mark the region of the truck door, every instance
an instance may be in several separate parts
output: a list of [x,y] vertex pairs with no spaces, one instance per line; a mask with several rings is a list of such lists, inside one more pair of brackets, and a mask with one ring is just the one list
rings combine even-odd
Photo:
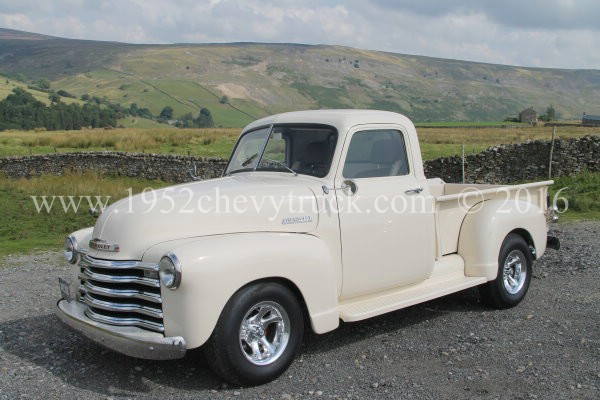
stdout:
[[[408,137],[400,127],[381,128],[373,126],[373,129],[361,128],[349,133],[345,141],[340,166],[336,174],[336,187],[346,187],[336,192],[341,233],[343,273],[342,297],[346,298],[418,282],[429,277],[433,268],[435,243],[433,201],[426,182],[417,180],[414,173]],[[357,186],[353,194],[347,184],[349,179]]]

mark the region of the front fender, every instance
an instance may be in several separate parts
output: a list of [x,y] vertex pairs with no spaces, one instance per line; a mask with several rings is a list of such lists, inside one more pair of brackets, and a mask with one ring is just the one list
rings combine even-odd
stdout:
[[337,303],[337,272],[333,257],[325,243],[319,238],[305,234],[275,233],[262,232],[209,236],[179,245],[169,250],[177,256],[182,266],[182,279],[178,290],[162,289],[165,334],[169,336],[183,336],[190,348],[198,347],[208,340],[227,301],[240,288],[253,281],[269,278],[282,278],[290,281],[300,290],[306,304],[313,329],[320,334],[334,329],[340,324]]
[[459,235],[458,254],[462,256],[465,262],[465,275],[475,277],[483,276],[490,280],[496,279],[498,268],[498,257],[503,240],[510,233],[514,231],[525,231],[531,239],[536,252],[536,258],[542,256],[546,248],[547,229],[546,220],[543,210],[533,203],[519,200],[507,202],[503,200],[488,200],[474,206],[464,219]]

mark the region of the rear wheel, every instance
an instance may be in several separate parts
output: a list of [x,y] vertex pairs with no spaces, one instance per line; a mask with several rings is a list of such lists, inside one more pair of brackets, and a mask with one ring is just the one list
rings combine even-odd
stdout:
[[293,293],[286,287],[277,283],[261,283],[240,289],[227,303],[221,315],[211,338],[205,347],[205,356],[212,369],[224,379],[234,384],[251,385],[266,383],[276,378],[286,370],[293,360],[300,346],[304,327],[302,310]]
[[509,234],[505,239],[501,247],[498,260],[498,273],[496,279],[480,286],[479,289],[482,302],[489,306],[502,309],[513,307],[520,303],[526,295],[530,283],[532,272],[532,256],[526,241],[520,236],[516,234]]

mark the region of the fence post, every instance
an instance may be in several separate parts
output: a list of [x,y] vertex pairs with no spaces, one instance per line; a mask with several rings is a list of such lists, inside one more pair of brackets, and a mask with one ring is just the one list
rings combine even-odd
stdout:
[[555,138],[556,128],[555,126],[553,127],[551,144],[549,160],[548,179],[552,179],[552,168],[553,154]]
[[465,146],[466,145],[462,144],[462,182],[464,185],[465,181]]

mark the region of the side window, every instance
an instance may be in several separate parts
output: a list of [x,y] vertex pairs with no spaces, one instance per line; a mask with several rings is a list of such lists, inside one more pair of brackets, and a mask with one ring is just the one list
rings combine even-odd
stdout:
[[356,132],[351,139],[346,157],[342,174],[346,178],[360,178],[394,176],[406,175],[410,172],[409,167],[405,143],[403,134],[397,130],[387,129],[385,130],[371,130]]

